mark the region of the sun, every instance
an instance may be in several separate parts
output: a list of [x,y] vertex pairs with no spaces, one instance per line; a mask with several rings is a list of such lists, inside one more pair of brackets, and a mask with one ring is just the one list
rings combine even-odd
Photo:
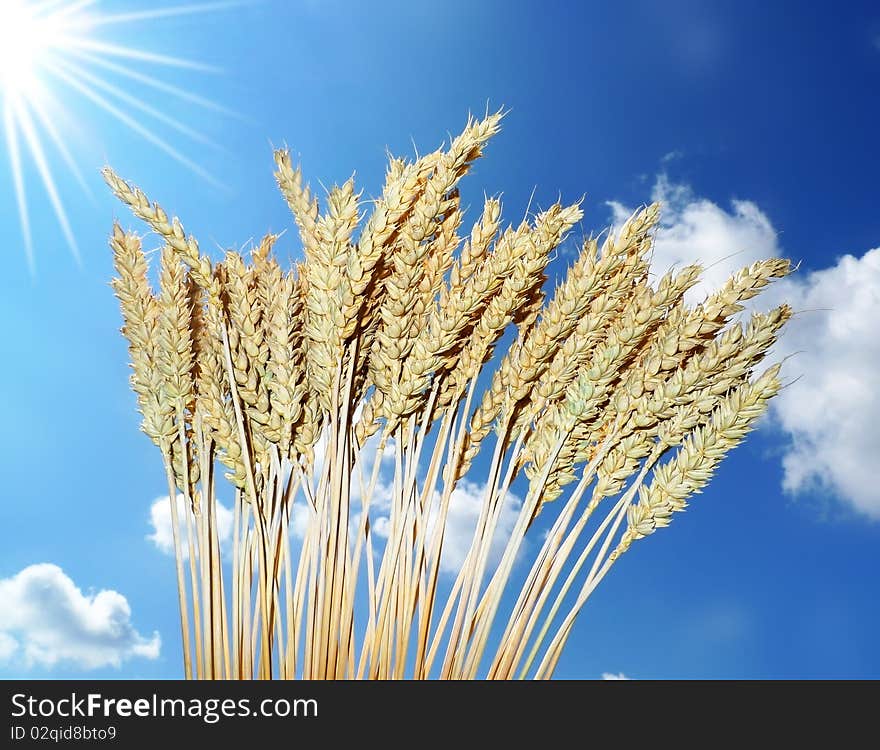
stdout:
[[[204,144],[215,145],[198,130],[166,114],[160,104],[150,104],[150,93],[173,98],[228,115],[234,114],[218,105],[164,79],[155,72],[158,68],[180,68],[217,72],[211,67],[192,61],[118,43],[112,31],[123,24],[132,25],[198,13],[211,12],[243,4],[242,0],[159,6],[158,0],[144,0],[145,9],[113,13],[104,10],[100,0],[0,0],[0,122],[11,172],[25,252],[32,274],[34,270],[33,245],[25,179],[25,161],[29,157],[72,253],[79,262],[79,251],[53,170],[53,159],[60,159],[84,191],[89,189],[68,146],[62,126],[76,125],[83,130],[78,113],[61,104],[60,89],[76,94],[76,100],[98,109],[142,139],[214,184],[216,180],[161,131],[170,131]],[[146,36],[138,27],[138,37]],[[136,84],[138,95],[131,93]]]
[[37,71],[42,61],[50,55],[53,48],[60,40],[58,19],[51,15],[42,17],[38,12],[39,8],[22,0],[4,0],[0,6],[0,88],[5,93],[24,93],[35,86],[37,79]]

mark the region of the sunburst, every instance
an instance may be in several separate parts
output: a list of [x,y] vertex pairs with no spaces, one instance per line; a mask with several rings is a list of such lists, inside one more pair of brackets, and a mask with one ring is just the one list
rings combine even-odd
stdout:
[[30,159],[74,257],[79,263],[79,250],[55,175],[53,159],[59,160],[85,191],[87,184],[58,124],[74,122],[75,113],[62,106],[58,93],[65,87],[91,106],[96,107],[170,157],[212,183],[215,179],[199,164],[154,130],[151,120],[198,142],[211,143],[204,134],[150,105],[145,99],[127,92],[122,81],[205,108],[233,114],[217,104],[156,75],[156,68],[182,68],[201,71],[217,71],[202,63],[113,42],[112,29],[122,24],[139,24],[163,18],[210,12],[242,4],[239,0],[199,3],[113,13],[98,0],[0,0],[0,99],[2,103],[2,123],[24,246],[29,267],[34,271],[34,250],[25,180],[24,160]]

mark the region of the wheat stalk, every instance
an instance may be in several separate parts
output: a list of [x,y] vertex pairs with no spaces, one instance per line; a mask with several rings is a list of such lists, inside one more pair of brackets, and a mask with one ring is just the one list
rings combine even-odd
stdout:
[[[299,230],[305,260],[285,271],[272,255],[277,236],[267,235],[247,256],[231,250],[214,263],[177,220],[108,169],[107,184],[162,240],[158,292],[153,292],[139,238],[115,225],[111,241],[116,271],[113,287],[120,302],[143,430],[161,449],[171,502],[186,677],[209,678],[500,678],[552,676],[578,613],[614,563],[633,544],[669,523],[753,425],[779,387],[778,366],[755,374],[792,312],[784,305],[740,323],[732,318],[769,283],[789,273],[789,262],[773,258],[745,268],[697,306],[683,301],[702,273],[696,264],[653,280],[650,260],[660,207],[647,205],[600,243],[591,236],[550,295],[545,289],[549,262],[583,214],[579,204],[558,204],[503,229],[500,200],[488,197],[471,229],[462,231],[464,214],[458,184],[499,128],[500,112],[469,122],[448,145],[410,162],[392,157],[380,196],[368,203],[349,180],[319,201],[285,150],[275,152],[276,179]],[[456,575],[443,575],[455,507],[462,490],[477,487],[482,494],[479,516]],[[231,554],[223,556],[218,526],[218,460],[234,496]],[[499,556],[493,546],[513,489],[524,497]],[[522,584],[512,584],[516,563],[528,568]],[[522,560],[525,540],[534,536],[529,560]],[[512,332],[511,344],[496,356],[496,347]]]

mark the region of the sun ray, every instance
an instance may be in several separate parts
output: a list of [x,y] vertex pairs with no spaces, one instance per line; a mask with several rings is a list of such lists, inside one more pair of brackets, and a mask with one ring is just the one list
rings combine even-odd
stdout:
[[93,194],[76,162],[70,153],[63,139],[54,124],[44,105],[41,97],[37,96],[29,100],[39,123],[49,136],[50,139],[60,154],[63,160],[81,188],[91,198]]
[[94,27],[137,21],[150,20],[217,11],[247,5],[247,0],[220,0],[222,1],[172,6],[172,7],[105,15],[91,21],[89,26]]
[[67,36],[62,38],[68,46],[75,48],[82,48],[103,53],[112,56],[173,67],[211,73],[217,73],[222,72],[219,68],[190,60],[142,50],[83,37]]
[[56,12],[56,17],[62,19],[71,16],[84,10],[96,4],[97,0],[76,0],[69,5],[65,6]]
[[193,129],[176,119],[171,117],[97,76],[93,75],[74,63],[67,61],[66,66],[68,71],[95,87],[113,96],[140,111],[145,113],[194,140],[217,149],[222,149],[221,146],[200,132]]
[[63,5],[65,3],[70,1],[68,0],[43,0],[42,2],[38,2],[32,7],[33,15],[39,15],[44,14],[53,9]]
[[4,128],[6,136],[7,147],[10,155],[10,162],[16,199],[28,266],[32,275],[35,275],[35,263],[31,230],[18,140],[16,122],[9,99],[4,102]]
[[[70,143],[70,130],[81,122],[61,98],[62,88],[70,91],[89,104],[212,185],[227,189],[215,176],[166,136],[166,132],[177,133],[198,144],[223,151],[223,147],[204,132],[165,110],[157,93],[230,117],[244,118],[219,104],[157,76],[151,68],[164,67],[208,73],[220,72],[217,66],[125,43],[112,34],[121,25],[209,13],[252,4],[253,0],[196,0],[154,9],[150,0],[142,0],[144,7],[107,12],[98,0],[0,0],[0,121],[9,158],[12,185],[26,258],[32,274],[35,268],[33,226],[25,183],[30,184],[30,164],[39,178],[35,183],[48,202],[77,263],[81,258],[58,177],[71,177],[84,194],[93,196]],[[131,80],[141,84],[137,92],[132,92]]]
[[71,55],[75,56],[92,64],[143,84],[158,91],[172,95],[180,99],[228,116],[243,119],[240,114],[213,101],[149,75],[137,71],[127,66],[113,62],[79,49],[70,50]]
[[107,100],[86,84],[53,64],[48,66],[53,74],[65,80],[68,84],[132,130],[180,163],[216,187],[226,189],[215,177],[201,166],[184,155],[159,136]]
[[26,104],[19,100],[13,100],[12,106],[16,119],[21,126],[22,131],[52,205],[57,218],[70,248],[73,253],[77,263],[81,266],[81,257],[77,243],[55,183],[52,173]]

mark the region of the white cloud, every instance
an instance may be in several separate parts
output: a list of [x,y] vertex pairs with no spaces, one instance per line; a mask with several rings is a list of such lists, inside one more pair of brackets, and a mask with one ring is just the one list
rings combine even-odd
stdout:
[[[473,482],[463,478],[459,481],[450,498],[445,527],[440,565],[440,570],[447,573],[456,573],[460,570],[471,545],[481,510],[485,499],[486,485]],[[508,492],[503,502],[487,560],[487,571],[491,571],[500,560],[517,520],[522,503],[521,498]],[[390,519],[386,516],[379,516],[373,522],[373,530],[377,537],[387,538],[390,531]],[[376,493],[379,506],[387,509],[390,504],[390,487],[384,484]],[[435,511],[429,519],[427,533],[429,539],[433,531],[440,500],[439,493],[435,493],[434,502]]]
[[[754,202],[746,200],[733,200],[729,211],[706,199],[695,196],[690,186],[671,183],[665,174],[660,174],[652,188],[651,201],[661,201],[661,221],[654,248],[653,265],[658,277],[672,268],[698,261],[704,266],[702,281],[688,293],[687,302],[700,302],[707,294],[716,289],[734,272],[754,261],[781,255],[776,232],[769,219]],[[614,224],[619,225],[631,215],[633,210],[618,202],[610,201]]]
[[[460,570],[471,544],[485,497],[486,485],[461,479],[451,495],[444,536],[444,544],[440,562],[440,569],[445,572],[456,573]],[[503,501],[499,518],[490,548],[486,570],[491,571],[500,560],[518,518],[522,502],[518,497],[508,492]]]
[[300,539],[304,538],[313,514],[302,499],[298,499],[291,508],[291,532],[294,538]]
[[[350,531],[353,544],[359,529],[360,511],[362,494],[361,482],[366,489],[369,485],[377,457],[379,461],[379,472],[371,503],[371,516],[377,511],[387,511],[390,506],[390,480],[388,476],[389,466],[393,473],[394,445],[393,439],[388,439],[380,456],[378,455],[381,436],[377,433],[367,439],[355,458],[355,464],[352,471],[349,495],[351,508]],[[314,514],[299,490],[296,495],[291,510],[291,533],[294,539],[304,539]],[[314,446],[314,468],[312,473],[314,477],[320,477],[325,459],[329,435],[326,428]],[[373,526],[373,533],[380,536],[376,523],[382,526],[387,519],[379,519]],[[355,415],[355,419],[363,406],[359,405]]]
[[88,670],[112,665],[118,668],[124,660],[135,657],[154,659],[159,656],[160,638],[157,632],[148,638],[138,633],[131,622],[131,610],[125,597],[116,591],[103,590],[85,595],[57,565],[45,563],[29,566],[10,578],[0,579],[0,659],[9,660],[20,656],[27,666],[39,665],[49,667],[62,662]]
[[19,645],[17,640],[7,633],[0,631],[0,663],[8,661],[18,649]]
[[[370,503],[370,523],[374,554],[381,555],[383,551],[383,541],[388,539],[391,529],[389,517],[393,487],[395,448],[394,441],[389,438],[380,456],[379,451],[380,434],[376,434],[367,440],[356,459],[350,490],[350,534],[353,547],[360,532],[361,490],[361,467],[364,486],[368,487],[377,458],[379,462],[379,472]],[[485,493],[485,485],[461,479],[450,497],[440,568],[444,573],[458,573],[471,544]],[[518,517],[522,499],[509,492],[503,503],[487,562],[487,570],[491,571],[499,561]],[[291,511],[291,532],[294,539],[303,539],[314,515],[299,491]],[[314,475],[319,476],[325,459],[327,436],[326,431],[315,444]],[[173,549],[171,545],[170,514],[166,508],[163,518],[167,517],[167,530],[163,537],[169,551]],[[439,493],[434,493],[434,511],[429,519],[429,525],[434,523],[440,499]],[[426,533],[429,539],[432,532],[430,525]]]
[[623,673],[610,673],[606,672],[602,674],[602,680],[609,680],[613,681],[620,680],[628,680],[632,679],[628,677]]
[[[145,537],[150,541],[162,552],[169,555],[174,555],[172,520],[169,497],[165,495],[156,499],[150,507],[150,524],[153,531]],[[233,511],[217,501],[216,509],[217,531],[221,549],[229,543],[232,534],[234,517]],[[178,494],[177,499],[177,507],[184,559],[188,557],[188,549],[186,531],[186,520],[187,508],[183,494]]]
[[[792,493],[819,490],[841,499],[863,515],[880,520],[880,485],[874,477],[873,467],[880,444],[880,399],[874,386],[880,367],[880,338],[876,334],[876,311],[880,305],[880,247],[857,257],[845,255],[828,268],[796,274],[776,283],[753,303],[762,310],[786,300],[798,314],[789,323],[774,353],[774,359],[797,352],[784,370],[796,381],[787,386],[771,404],[771,423],[781,428],[787,440],[782,459],[785,490]],[[655,258],[657,272],[698,260],[709,266],[703,286],[691,293],[691,301],[697,301],[718,285],[732,272],[752,261],[782,254],[774,227],[768,217],[752,201],[733,201],[729,210],[695,194],[688,186],[671,183],[665,175],[658,176],[651,199],[663,201],[661,225],[656,237]],[[628,217],[629,210],[619,203],[610,204],[616,224]]]
[[877,334],[877,312],[880,307],[880,248],[875,248],[859,258],[849,255],[840,258],[834,266],[782,282],[778,291],[797,310],[804,310],[792,321],[782,343],[786,351],[798,351],[787,370],[800,378],[786,388],[773,402],[772,416],[790,438],[783,460],[785,490],[795,493],[807,490],[826,491],[849,502],[857,512],[880,521],[880,485],[876,478],[876,463],[880,450],[880,398],[877,387],[880,364],[880,338]]
[[[370,503],[370,521],[374,544],[374,554],[380,555],[384,549],[378,540],[386,540],[391,532],[390,517],[395,451],[394,441],[389,439],[379,457],[379,437],[377,433],[367,440],[357,457],[350,488],[351,512],[350,534],[353,546],[359,531],[361,496],[359,469],[363,466],[363,483],[368,487],[377,456],[379,460],[379,471],[375,488]],[[462,479],[458,483],[450,498],[439,570],[445,573],[456,573],[460,570],[471,544],[485,494],[485,485]],[[491,571],[500,560],[517,519],[522,501],[512,493],[508,493],[503,503],[487,561],[487,570]],[[294,538],[303,538],[313,514],[300,497],[292,508],[292,531]],[[319,476],[326,449],[326,432],[315,446],[315,474]],[[440,500],[439,493],[434,493],[434,510],[429,519],[429,524],[434,523]],[[429,539],[433,528],[429,525],[426,534]]]

